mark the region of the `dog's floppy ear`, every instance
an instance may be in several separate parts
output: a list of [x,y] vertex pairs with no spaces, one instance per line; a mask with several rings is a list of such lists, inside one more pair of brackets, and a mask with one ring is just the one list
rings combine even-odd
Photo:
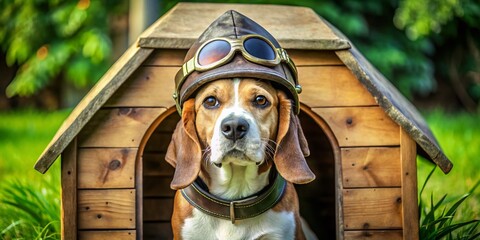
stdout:
[[315,177],[314,173],[311,171],[306,162],[305,157],[309,155],[308,145],[300,125],[298,117],[293,114],[291,102],[282,91],[278,93],[279,103],[279,121],[276,141],[277,145],[276,151],[274,157],[274,161],[277,169],[282,176],[288,181],[297,184],[304,184],[313,181]]
[[195,120],[194,99],[188,99],[183,106],[182,118],[178,123],[174,132],[165,157],[166,161],[174,167],[175,169],[174,175],[170,187],[175,190],[184,188],[191,184],[198,176],[200,169],[202,153],[201,155],[201,149],[195,127]]

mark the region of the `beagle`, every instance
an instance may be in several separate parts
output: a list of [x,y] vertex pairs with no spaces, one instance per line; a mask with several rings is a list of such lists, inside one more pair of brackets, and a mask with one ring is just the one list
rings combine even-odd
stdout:
[[309,155],[309,150],[297,117],[293,112],[291,101],[284,92],[275,88],[267,81],[243,78],[217,80],[203,85],[194,98],[188,99],[183,106],[182,117],[175,130],[166,155],[166,161],[176,168],[170,188],[176,189],[172,219],[172,227],[174,239],[315,239],[311,231],[304,230],[299,212],[298,198],[293,184],[303,184],[314,180],[315,176],[309,168],[304,157]]

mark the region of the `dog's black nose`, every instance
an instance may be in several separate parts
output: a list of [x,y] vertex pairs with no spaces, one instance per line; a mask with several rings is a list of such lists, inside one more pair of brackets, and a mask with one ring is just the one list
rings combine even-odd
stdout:
[[247,121],[243,118],[235,117],[227,117],[222,121],[221,126],[221,130],[224,136],[228,139],[235,141],[244,137],[248,131],[249,127],[249,125]]

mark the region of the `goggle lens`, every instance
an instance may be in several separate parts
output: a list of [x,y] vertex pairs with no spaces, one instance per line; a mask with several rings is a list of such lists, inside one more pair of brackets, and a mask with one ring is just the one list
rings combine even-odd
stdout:
[[198,63],[202,66],[206,66],[213,63],[217,62],[226,57],[229,53],[231,48],[230,43],[224,40],[216,40],[209,43],[202,48],[198,55]]
[[244,41],[244,49],[251,55],[257,58],[263,59],[266,60],[274,60],[276,57],[275,51],[268,43],[261,39],[257,38],[253,37],[255,38],[249,38]]

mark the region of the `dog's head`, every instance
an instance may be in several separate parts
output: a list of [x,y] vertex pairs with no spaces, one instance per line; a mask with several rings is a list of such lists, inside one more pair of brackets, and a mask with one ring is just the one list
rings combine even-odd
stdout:
[[223,164],[233,164],[246,166],[250,164],[262,167],[269,168],[273,161],[279,173],[288,181],[299,184],[311,182],[315,177],[305,161],[305,156],[309,155],[307,143],[302,131],[298,118],[293,112],[292,102],[283,91],[275,88],[268,82],[251,79],[234,78],[214,81],[204,85],[195,96],[184,102],[181,121],[177,125],[166,155],[166,160],[176,168],[171,185],[172,189],[181,189],[192,183],[198,176],[203,164],[212,164],[220,167]]

